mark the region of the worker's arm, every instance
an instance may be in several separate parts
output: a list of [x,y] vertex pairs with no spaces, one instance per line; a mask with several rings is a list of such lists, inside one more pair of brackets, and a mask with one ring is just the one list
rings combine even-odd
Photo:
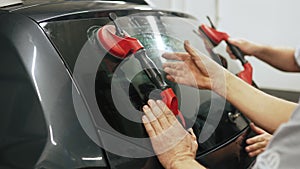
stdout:
[[[237,39],[239,40],[232,39],[227,40],[232,44],[240,48],[242,52],[246,55],[250,56],[254,56],[259,59],[269,64],[274,67],[283,71],[294,72],[299,72],[300,68],[297,63],[294,56],[295,52],[295,48],[283,47],[276,47],[265,45],[258,44],[245,40]],[[235,58],[235,57],[231,52],[229,48],[227,48],[227,52],[228,52],[231,58]]]
[[188,53],[175,53],[163,54],[166,59],[179,60],[183,62],[168,62],[164,64],[164,71],[168,74],[167,78],[172,81],[191,86],[204,89],[209,89],[214,91],[225,98],[241,111],[245,115],[255,123],[269,132],[272,133],[277,129],[279,125],[287,121],[290,117],[297,104],[277,98],[262,92],[246,83],[219,65],[208,57],[198,53],[190,46],[188,42],[185,42],[185,48]]
[[249,85],[234,75],[227,72],[226,83],[227,94],[223,96],[234,105],[250,119],[256,124],[271,133],[273,133],[278,127],[281,124],[288,121],[292,113],[296,109],[297,104],[272,96],[261,91]]
[[192,129],[189,129],[190,134],[186,131],[178,121],[170,109],[161,101],[157,101],[149,100],[147,105],[143,106],[143,110],[145,114],[142,119],[147,132],[150,137],[151,142],[154,150],[159,160],[163,166],[167,169],[180,169],[184,168],[189,169],[200,169],[204,168],[195,159],[197,148],[198,146],[197,141]]
[[195,160],[186,160],[184,161],[176,161],[172,167],[170,168],[173,169],[205,169],[205,167],[200,164]]

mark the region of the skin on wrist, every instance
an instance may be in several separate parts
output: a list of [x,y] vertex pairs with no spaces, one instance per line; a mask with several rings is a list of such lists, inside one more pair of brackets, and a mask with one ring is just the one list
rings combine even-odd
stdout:
[[192,159],[186,159],[182,160],[177,160],[172,163],[169,169],[184,169],[182,168],[191,169],[205,169],[205,167],[198,163],[196,160]]
[[269,47],[265,45],[255,44],[255,48],[254,49],[251,53],[251,55],[256,57],[261,55],[262,53],[263,55],[264,50]]
[[[224,69],[222,70],[224,74],[223,75],[225,76],[223,80],[217,79],[218,81],[214,87],[208,88],[208,89],[213,91],[217,93],[219,95],[225,98],[227,97],[227,93],[229,88],[230,88],[227,84],[229,83],[232,78],[236,78],[231,76],[236,76]],[[224,85],[225,83],[225,87]]]

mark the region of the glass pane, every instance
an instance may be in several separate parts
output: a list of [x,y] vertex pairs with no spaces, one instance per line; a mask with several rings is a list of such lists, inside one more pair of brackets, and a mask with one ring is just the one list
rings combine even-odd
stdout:
[[[160,92],[155,84],[149,78],[145,73],[140,63],[133,55],[129,55],[126,59],[121,59],[113,55],[104,49],[98,38],[99,31],[105,24],[113,24],[108,22],[107,17],[100,17],[98,18],[50,22],[41,24],[46,32],[61,54],[74,78],[82,95],[86,99],[86,103],[90,108],[90,114],[85,118],[91,118],[94,123],[94,127],[99,131],[99,138],[96,142],[105,142],[101,134],[104,125],[111,126],[104,132],[110,132],[132,142],[140,138],[148,138],[141,123],[141,108],[149,98],[160,98]],[[146,50],[147,54],[155,64],[161,73],[164,80],[175,92],[179,100],[180,109],[184,116],[188,127],[193,127],[198,137],[199,143],[198,156],[211,150],[235,137],[247,127],[248,121],[228,102],[216,94],[212,92],[204,90],[198,90],[172,83],[166,80],[162,68],[162,64],[167,61],[161,57],[164,52],[185,52],[183,45],[183,40],[189,40],[192,45],[200,52],[210,57],[221,65],[220,57],[212,51],[212,46],[204,37],[200,37],[195,31],[197,30],[197,21],[193,19],[175,16],[159,12],[150,12],[131,15],[118,18],[117,21],[122,29],[130,36],[138,39],[142,44]],[[133,159],[110,154],[109,158],[123,164],[130,165],[134,163]],[[156,159],[152,159],[144,158],[139,167],[147,164],[151,161],[157,163]],[[143,141],[138,145],[149,145],[148,141]],[[90,135],[88,130],[82,122],[82,127],[86,129],[87,135]],[[117,164],[115,168],[121,167]]]

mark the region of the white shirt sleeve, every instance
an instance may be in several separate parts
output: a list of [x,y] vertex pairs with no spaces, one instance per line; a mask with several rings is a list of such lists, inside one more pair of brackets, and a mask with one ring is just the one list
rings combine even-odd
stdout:
[[295,54],[295,59],[299,67],[300,67],[300,45],[296,47]]
[[280,126],[273,135],[273,137],[266,148],[264,152],[258,155],[255,165],[254,164],[253,169],[292,169],[299,168],[300,146],[300,122],[299,124],[300,118],[300,106],[298,106],[291,116],[290,120],[286,123],[281,124]]

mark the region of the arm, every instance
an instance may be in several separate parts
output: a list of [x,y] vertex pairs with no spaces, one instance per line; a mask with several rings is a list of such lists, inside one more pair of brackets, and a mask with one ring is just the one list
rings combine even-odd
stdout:
[[203,55],[199,55],[189,44],[188,42],[185,42],[185,48],[188,53],[163,54],[166,59],[179,60],[183,62],[170,62],[164,64],[164,71],[168,74],[167,78],[172,81],[183,84],[199,88],[208,89],[212,90],[225,98],[230,102],[254,122],[271,133],[276,130],[279,125],[287,121],[295,108],[297,104],[277,98],[262,92],[249,85],[216,63],[211,59]]
[[195,159],[197,148],[198,146],[197,141],[192,129],[189,130],[190,134],[185,130],[176,118],[170,109],[161,101],[157,101],[149,100],[147,105],[142,108],[145,114],[142,119],[144,125],[149,136],[154,150],[159,160],[163,166],[167,169],[180,169],[184,168],[189,169],[200,169],[204,168]]
[[272,96],[261,91],[247,84],[243,81],[232,74],[227,73],[226,84],[226,88],[227,90],[226,95],[223,95],[226,99],[238,108],[244,114],[251,120],[256,124],[260,126],[269,132],[272,133],[278,128],[280,124],[288,121],[292,113],[296,109],[297,104]]
[[187,161],[176,161],[172,167],[171,169],[205,169],[205,167],[201,165],[195,160],[189,160],[191,161],[185,160]]
[[[249,41],[243,40],[237,40],[229,39],[229,42],[234,45],[240,48],[244,53],[245,54],[250,56],[254,56],[263,61],[269,64],[274,67],[283,71],[294,72],[299,72],[300,68],[296,62],[294,56],[295,50],[294,48],[282,47],[275,47],[264,45],[257,44]],[[235,58],[235,57],[231,52],[229,48],[227,48],[227,52],[228,52],[231,58]]]

